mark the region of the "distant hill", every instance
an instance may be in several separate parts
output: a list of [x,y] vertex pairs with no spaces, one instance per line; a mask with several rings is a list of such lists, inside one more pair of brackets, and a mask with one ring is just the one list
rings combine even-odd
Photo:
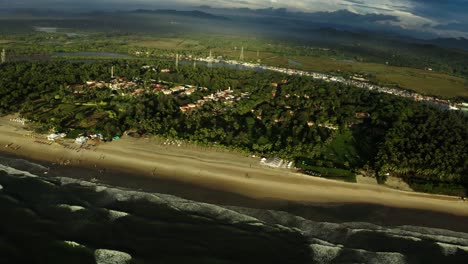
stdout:
[[440,38],[429,40],[430,43],[433,44],[446,47],[460,49],[467,51],[468,51],[468,39],[461,37],[463,38]]
[[140,9],[136,9],[138,10],[131,11],[128,13],[146,14],[150,14],[169,15],[181,16],[207,19],[223,20],[227,20],[229,19],[223,16],[219,16],[208,13],[201,11],[194,10],[192,11],[188,11],[166,10],[154,10]]

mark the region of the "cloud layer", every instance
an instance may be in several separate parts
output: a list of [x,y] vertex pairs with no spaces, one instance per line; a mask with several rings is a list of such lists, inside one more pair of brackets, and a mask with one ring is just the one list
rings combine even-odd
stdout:
[[376,23],[386,23],[390,26],[397,26],[405,29],[426,31],[438,34],[458,36],[468,36],[468,0],[308,0],[296,1],[274,0],[162,0],[82,0],[78,1],[74,0],[0,0],[0,8],[38,8],[87,10],[92,9],[125,9],[148,8],[167,8],[171,7],[178,8],[206,5],[214,7],[244,7],[257,9],[270,7],[279,8],[287,8],[292,11],[313,12],[330,12],[344,10],[357,14],[366,15],[383,15],[398,18],[387,21],[376,21]]

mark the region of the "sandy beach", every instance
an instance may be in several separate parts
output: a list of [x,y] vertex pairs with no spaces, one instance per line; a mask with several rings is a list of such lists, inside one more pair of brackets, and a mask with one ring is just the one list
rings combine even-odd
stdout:
[[226,150],[210,149],[185,143],[171,145],[165,144],[162,140],[155,137],[137,139],[128,137],[109,143],[105,143],[85,149],[67,139],[63,144],[48,142],[44,135],[36,135],[24,129],[22,124],[10,121],[11,116],[0,118],[0,152],[10,153],[34,160],[47,161],[65,166],[70,165],[94,168],[120,170],[138,174],[142,176],[173,180],[205,188],[237,194],[256,199],[274,200],[307,203],[364,203],[411,209],[419,209],[468,217],[468,202],[462,202],[459,198],[455,197],[401,191],[377,185],[348,183],[313,177],[297,173],[291,170],[266,168],[259,164],[259,159]]

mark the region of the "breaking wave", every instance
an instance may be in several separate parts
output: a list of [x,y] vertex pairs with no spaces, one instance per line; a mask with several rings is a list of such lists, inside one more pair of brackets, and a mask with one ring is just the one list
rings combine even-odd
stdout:
[[3,169],[9,168],[12,169],[16,169],[20,171],[26,171],[30,173],[30,174],[34,174],[41,175],[49,171],[49,168],[46,167],[40,164],[23,159],[6,157],[0,156],[0,165],[4,165]]
[[16,169],[12,167],[1,164],[0,165],[0,171],[3,171],[10,175],[22,176],[29,177],[38,177],[38,176],[31,173],[27,171],[24,171]]
[[129,215],[128,213],[119,211],[112,210],[108,210],[109,214],[109,217],[111,221],[114,221],[123,217],[125,217]]
[[58,207],[60,208],[64,208],[70,210],[71,212],[75,212],[87,209],[81,206],[74,205],[60,204],[59,203]]

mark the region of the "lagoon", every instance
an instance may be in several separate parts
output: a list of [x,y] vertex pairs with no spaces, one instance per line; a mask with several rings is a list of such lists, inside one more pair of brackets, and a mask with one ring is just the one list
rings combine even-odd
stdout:
[[124,54],[105,52],[75,52],[71,53],[63,52],[56,52],[52,54],[53,56],[62,57],[97,57],[108,58],[125,59],[129,59],[133,58],[132,56]]

